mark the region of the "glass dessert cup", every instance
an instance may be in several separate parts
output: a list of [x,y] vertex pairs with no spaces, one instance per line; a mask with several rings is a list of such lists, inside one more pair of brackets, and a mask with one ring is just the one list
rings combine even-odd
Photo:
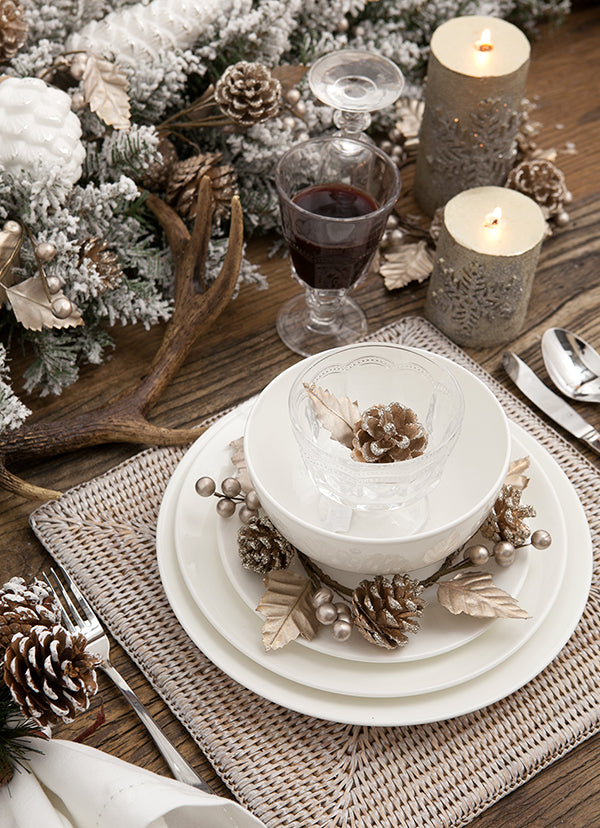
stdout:
[[277,330],[283,342],[293,351],[306,356],[354,342],[366,334],[367,324],[363,310],[346,294],[365,277],[382,236],[389,216],[400,193],[400,176],[394,161],[373,145],[333,135],[315,138],[294,147],[284,154],[277,165],[275,177],[279,200],[283,234],[289,246],[292,263],[292,275],[305,288],[305,292],[284,304],[277,318]]

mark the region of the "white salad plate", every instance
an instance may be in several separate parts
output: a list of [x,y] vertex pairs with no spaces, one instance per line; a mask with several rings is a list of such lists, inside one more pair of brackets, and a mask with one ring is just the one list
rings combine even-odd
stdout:
[[[541,571],[531,590],[543,596],[546,589],[561,590],[561,601],[547,599],[539,614],[546,611],[546,619],[526,638],[509,645],[507,654],[494,656],[481,673],[476,653],[469,654],[469,649],[481,642],[485,653],[506,651],[506,636],[532,622],[496,620],[482,636],[444,655],[401,664],[344,663],[344,659],[324,655],[292,643],[283,650],[261,655],[260,619],[252,621],[256,634],[257,660],[232,644],[209,622],[189,590],[179,563],[176,547],[179,530],[176,513],[186,479],[196,478],[193,469],[197,445],[212,442],[210,431],[201,437],[180,463],[167,488],[160,511],[157,532],[158,561],[164,588],[173,610],[187,633],[214,663],[239,682],[268,699],[309,715],[353,724],[404,725],[450,718],[485,706],[513,692],[536,675],[558,653],[571,634],[585,606],[591,577],[591,543],[585,515],[573,488],[557,464],[536,441],[516,426],[512,426],[517,441],[532,461],[531,481],[540,476],[556,494],[557,513],[564,515],[569,529],[562,560],[569,559],[569,567],[551,583],[547,572]],[[199,569],[210,560],[220,563],[215,536],[216,515],[213,502],[210,509],[199,509],[200,529]],[[294,665],[295,658],[306,659],[311,666],[295,680],[281,675],[282,656]],[[347,682],[342,693],[308,685],[321,682],[313,678],[322,669],[328,671],[326,685],[336,687],[344,675]],[[235,607],[255,616],[235,592],[223,570],[222,578],[236,598]],[[381,696],[373,689],[381,677],[372,675],[376,668],[389,684]],[[518,600],[531,612],[525,601],[531,563]],[[407,692],[409,671],[419,665],[427,665],[421,675],[413,673],[414,679]],[[456,684],[442,675],[447,668],[462,676]],[[357,689],[366,673],[370,682],[363,692]],[[560,525],[554,524],[552,531],[560,533]],[[446,685],[436,690],[424,688]],[[559,561],[555,573],[562,571]],[[392,686],[396,695],[388,695]]]

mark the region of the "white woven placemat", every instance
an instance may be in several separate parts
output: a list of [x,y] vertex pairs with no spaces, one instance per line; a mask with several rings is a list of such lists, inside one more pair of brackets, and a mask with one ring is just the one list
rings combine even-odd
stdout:
[[31,526],[47,549],[75,578],[114,637],[120,642],[203,750],[234,795],[271,828],[349,828],[402,828],[467,825],[478,813],[600,729],[600,553],[597,540],[600,526],[600,475],[589,462],[450,341],[423,319],[412,317],[386,327],[371,338],[427,348],[463,364],[490,386],[511,418],[530,432],[555,458],[571,480],[586,510],[594,543],[594,572],[590,598],[579,626],[563,650],[540,675],[507,698],[480,711],[445,722],[409,727],[361,727],[330,723],[295,713],[253,694],[220,671],[191,642],[175,618],[161,586],[155,554],[155,526],[164,489],[185,449],[159,448],[144,451],[104,475],[67,492],[59,501],[49,502],[31,514]]

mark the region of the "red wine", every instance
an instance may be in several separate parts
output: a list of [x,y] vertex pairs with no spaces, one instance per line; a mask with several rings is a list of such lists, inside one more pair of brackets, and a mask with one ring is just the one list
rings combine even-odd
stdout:
[[378,206],[371,196],[356,187],[337,183],[331,183],[313,186],[299,192],[293,199],[294,203],[310,214],[291,211],[289,215],[283,215],[284,229],[294,267],[299,278],[314,289],[346,289],[351,287],[366,270],[379,242],[385,223],[385,217],[379,215],[376,221],[339,222],[326,220],[360,218],[376,211]]

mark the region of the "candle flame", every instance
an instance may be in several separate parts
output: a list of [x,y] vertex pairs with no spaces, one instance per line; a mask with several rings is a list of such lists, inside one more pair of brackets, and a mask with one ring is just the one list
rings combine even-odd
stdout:
[[491,213],[487,215],[485,219],[484,224],[487,228],[497,228],[500,222],[502,215],[502,210],[498,205]]
[[478,51],[483,52],[491,51],[493,47],[491,40],[491,34],[490,29],[487,28],[482,31],[480,38],[475,42],[474,46]]

